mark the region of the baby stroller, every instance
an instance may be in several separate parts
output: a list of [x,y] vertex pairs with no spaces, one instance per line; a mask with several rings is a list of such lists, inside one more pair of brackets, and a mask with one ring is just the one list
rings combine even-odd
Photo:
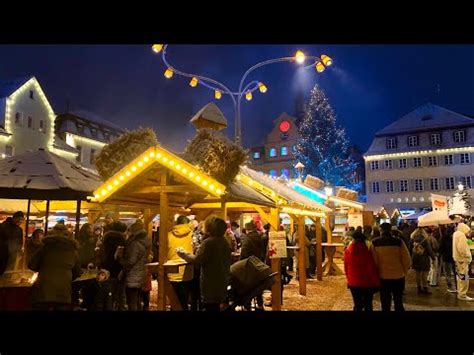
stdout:
[[272,273],[271,268],[254,256],[249,256],[251,257],[239,261],[231,265],[230,272],[230,284],[228,288],[228,292],[229,306],[226,310],[235,310],[237,306],[243,307],[265,290],[270,290],[272,285],[275,283],[275,276],[279,274],[276,272]]

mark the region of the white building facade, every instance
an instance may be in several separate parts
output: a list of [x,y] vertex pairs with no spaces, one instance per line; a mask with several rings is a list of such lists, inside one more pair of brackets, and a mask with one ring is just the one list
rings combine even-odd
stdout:
[[471,189],[474,185],[474,118],[454,112],[429,103],[419,107],[376,133],[374,140],[368,150],[364,155],[366,175],[366,185],[368,209],[376,211],[385,206],[386,210],[403,209],[417,210],[431,207],[431,193],[448,196],[452,195],[459,182],[463,183],[466,188]]

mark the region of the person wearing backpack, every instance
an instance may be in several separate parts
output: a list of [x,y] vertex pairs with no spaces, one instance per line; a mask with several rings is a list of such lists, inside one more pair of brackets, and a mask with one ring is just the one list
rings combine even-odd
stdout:
[[428,273],[430,270],[431,264],[431,260],[435,260],[435,254],[434,254],[429,241],[429,236],[427,232],[422,228],[418,228],[411,234],[412,246],[412,267],[416,272],[416,278],[418,294],[432,294],[428,289]]

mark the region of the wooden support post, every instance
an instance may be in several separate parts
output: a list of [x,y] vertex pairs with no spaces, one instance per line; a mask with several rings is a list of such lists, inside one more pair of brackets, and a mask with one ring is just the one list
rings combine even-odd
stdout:
[[46,236],[48,232],[48,221],[50,205],[50,200],[47,200],[46,207],[45,223],[45,227],[44,234]]
[[323,252],[322,243],[322,227],[320,218],[315,218],[316,234],[317,243],[316,248],[316,257],[317,275],[317,279],[318,281],[322,281],[323,277],[322,258],[322,250]]
[[325,220],[325,226],[327,234],[327,241],[330,245],[332,242],[332,233],[330,225],[330,214],[328,213],[326,213]]
[[[273,285],[271,290],[272,298],[272,309],[277,311],[281,310],[282,299],[281,284],[281,258],[272,258],[271,261],[272,272],[277,272],[276,281]],[[270,215],[270,219],[268,222],[271,226],[271,230],[278,231],[279,219],[279,212],[277,208],[271,208]]]
[[76,211],[76,217],[75,234],[75,238],[77,239],[79,235],[80,225],[81,206],[81,200],[79,199],[77,200]]
[[223,198],[221,201],[221,211],[220,209],[221,218],[225,221],[227,221],[227,207],[226,202]]
[[[168,200],[168,194],[165,192],[160,192],[160,217],[159,240],[159,256],[158,279],[158,295],[157,306],[159,311],[166,311],[166,283],[165,279],[166,277],[164,264],[165,264],[167,257],[167,235],[169,227],[168,224],[168,215],[169,211]],[[167,182],[167,178],[166,173],[161,175],[161,186],[166,186]]]
[[300,295],[306,295],[306,274],[305,251],[306,248],[305,243],[305,217],[295,216],[292,215],[291,218],[297,222],[297,244],[299,249],[298,251],[298,267],[299,289]]

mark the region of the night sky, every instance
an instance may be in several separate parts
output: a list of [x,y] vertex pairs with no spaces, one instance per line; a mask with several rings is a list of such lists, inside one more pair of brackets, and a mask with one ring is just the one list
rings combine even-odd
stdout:
[[[294,113],[294,100],[297,89],[302,87],[307,95],[317,81],[326,92],[341,124],[345,126],[351,140],[365,152],[375,132],[416,107],[428,101],[461,113],[474,115],[474,46],[470,45],[177,45],[168,47],[168,60],[176,67],[184,71],[198,73],[222,82],[232,89],[237,89],[240,78],[247,68],[262,60],[293,55],[298,48],[311,55],[329,54],[334,60],[334,65],[320,75],[313,70],[300,71],[295,63],[280,63],[258,69],[248,79],[262,81],[269,87],[266,94],[255,92],[253,101],[242,101],[242,128],[245,146],[260,144],[271,127],[271,122],[282,112]],[[162,76],[165,68],[160,56],[151,51],[149,45],[0,45],[0,79],[26,75],[36,75],[56,113],[65,112],[67,100],[71,110],[89,110],[123,127],[151,126],[156,130],[159,141],[168,147],[181,150],[195,130],[187,121],[206,103],[215,101],[229,120],[228,136],[233,136],[234,110],[230,99],[224,95],[221,100],[214,100],[213,92],[203,87],[190,88],[188,79],[175,75],[170,81]]]

